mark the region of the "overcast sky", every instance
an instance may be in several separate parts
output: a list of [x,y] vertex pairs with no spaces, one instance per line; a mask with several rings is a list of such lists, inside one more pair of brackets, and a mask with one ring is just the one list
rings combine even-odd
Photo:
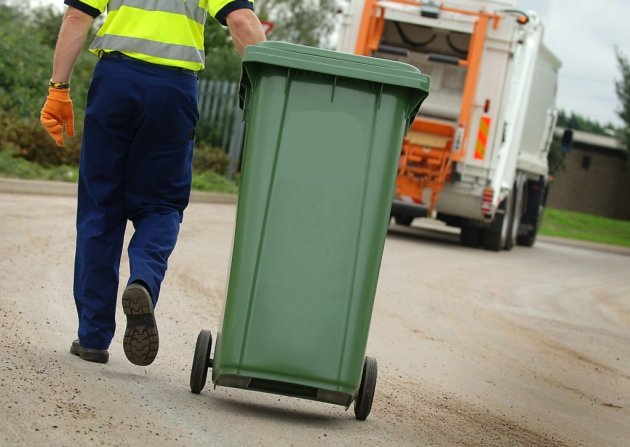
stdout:
[[572,111],[605,124],[611,122],[620,126],[621,122],[615,113],[619,106],[613,82],[621,77],[614,51],[615,45],[630,59],[630,0],[518,0],[519,9],[538,11],[545,24],[545,43],[562,61],[558,98],[558,106],[567,111]]
[[[519,9],[538,11],[546,26],[545,43],[562,60],[563,66],[560,72],[560,80],[558,96],[558,106],[567,111],[573,111],[603,124],[612,122],[620,126],[621,122],[615,113],[619,106],[614,87],[614,80],[620,77],[614,51],[615,44],[630,59],[630,0],[517,0]],[[31,0],[31,3],[53,3],[62,6],[63,0]]]

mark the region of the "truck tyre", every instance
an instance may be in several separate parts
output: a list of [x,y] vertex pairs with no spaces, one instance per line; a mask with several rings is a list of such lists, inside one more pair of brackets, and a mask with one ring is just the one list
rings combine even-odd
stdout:
[[513,190],[513,198],[512,209],[510,215],[509,229],[504,248],[508,251],[512,249],[517,242],[519,228],[524,212],[524,205],[526,205],[525,196],[526,176],[519,172]]
[[536,238],[537,233],[535,229],[530,229],[532,230],[528,230],[526,234],[520,235],[518,236],[517,243],[522,246],[528,247],[532,247],[534,245]]
[[513,205],[513,192],[510,192],[501,204],[490,227],[484,230],[483,235],[483,245],[485,249],[493,251],[499,251],[505,247],[511,225],[511,217]]
[[518,235],[517,239],[517,243],[522,246],[528,247],[532,247],[535,242],[542,218],[544,207],[542,203],[540,203],[536,212],[535,216],[532,216],[532,223],[528,226],[526,231],[524,234]]
[[[483,233],[483,246],[486,250],[495,251],[500,251],[503,245],[501,235],[501,230],[487,229]],[[504,221],[504,216],[502,214],[499,218]]]
[[523,217],[523,221],[526,231],[518,235],[517,242],[520,246],[531,247],[534,245],[541,222],[548,189],[546,182],[541,181],[537,182],[528,182],[527,193],[527,204],[526,213]]
[[394,215],[394,219],[396,224],[403,226],[410,226],[414,218],[413,216],[401,215]]
[[475,248],[479,247],[481,243],[482,239],[482,230],[478,227],[470,225],[466,225],[461,228],[460,238],[460,242],[463,246]]

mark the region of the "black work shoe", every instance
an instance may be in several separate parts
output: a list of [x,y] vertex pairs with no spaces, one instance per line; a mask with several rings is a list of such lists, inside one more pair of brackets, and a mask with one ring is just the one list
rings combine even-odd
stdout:
[[73,341],[70,349],[70,353],[80,357],[81,359],[92,362],[101,363],[107,363],[109,358],[109,354],[107,350],[103,350],[88,348],[84,348],[80,345],[80,341],[78,338]]
[[123,343],[124,352],[129,361],[136,365],[143,366],[151,364],[154,360],[157,354],[159,346],[159,340],[157,327],[153,312],[153,306],[150,294],[143,285],[136,283],[132,283],[124,291],[122,297],[122,302],[123,310],[127,318],[127,325],[124,336]]

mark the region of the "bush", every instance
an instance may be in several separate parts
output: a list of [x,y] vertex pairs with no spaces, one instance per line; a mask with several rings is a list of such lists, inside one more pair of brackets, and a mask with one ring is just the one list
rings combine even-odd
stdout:
[[193,175],[192,185],[193,189],[204,191],[208,191],[226,193],[238,193],[238,188],[235,183],[232,182],[218,174],[212,171],[207,171],[205,172]]
[[19,156],[14,148],[10,148],[0,151],[0,176],[13,178],[28,179],[55,180],[59,181],[74,182],[78,181],[78,168],[75,166],[66,166],[68,165],[59,166],[49,169],[43,167],[35,163],[32,163]]
[[210,147],[203,143],[198,143],[195,148],[193,160],[193,172],[200,173],[207,171],[211,171],[220,175],[225,175],[229,162],[228,155],[222,149],[214,147]]
[[18,116],[13,112],[0,109],[0,149],[7,147],[17,148],[17,152],[20,157],[45,167],[73,164],[78,164],[80,154],[82,127],[82,123],[75,120],[75,131],[77,135],[72,138],[65,138],[65,147],[58,147],[44,129],[38,119]]

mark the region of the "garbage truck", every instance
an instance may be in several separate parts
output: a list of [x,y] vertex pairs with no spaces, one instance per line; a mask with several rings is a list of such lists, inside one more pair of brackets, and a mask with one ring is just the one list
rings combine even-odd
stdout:
[[548,188],[548,155],[557,118],[556,97],[560,61],[543,43],[544,25],[535,12],[518,10],[515,0],[444,0],[439,2],[423,0],[351,0],[342,14],[337,50],[409,63],[432,77],[431,91],[402,144],[391,213],[396,224],[409,226],[417,217],[430,217],[461,229],[460,238],[462,244],[496,251],[512,249],[516,245],[533,246],[542,216]]

